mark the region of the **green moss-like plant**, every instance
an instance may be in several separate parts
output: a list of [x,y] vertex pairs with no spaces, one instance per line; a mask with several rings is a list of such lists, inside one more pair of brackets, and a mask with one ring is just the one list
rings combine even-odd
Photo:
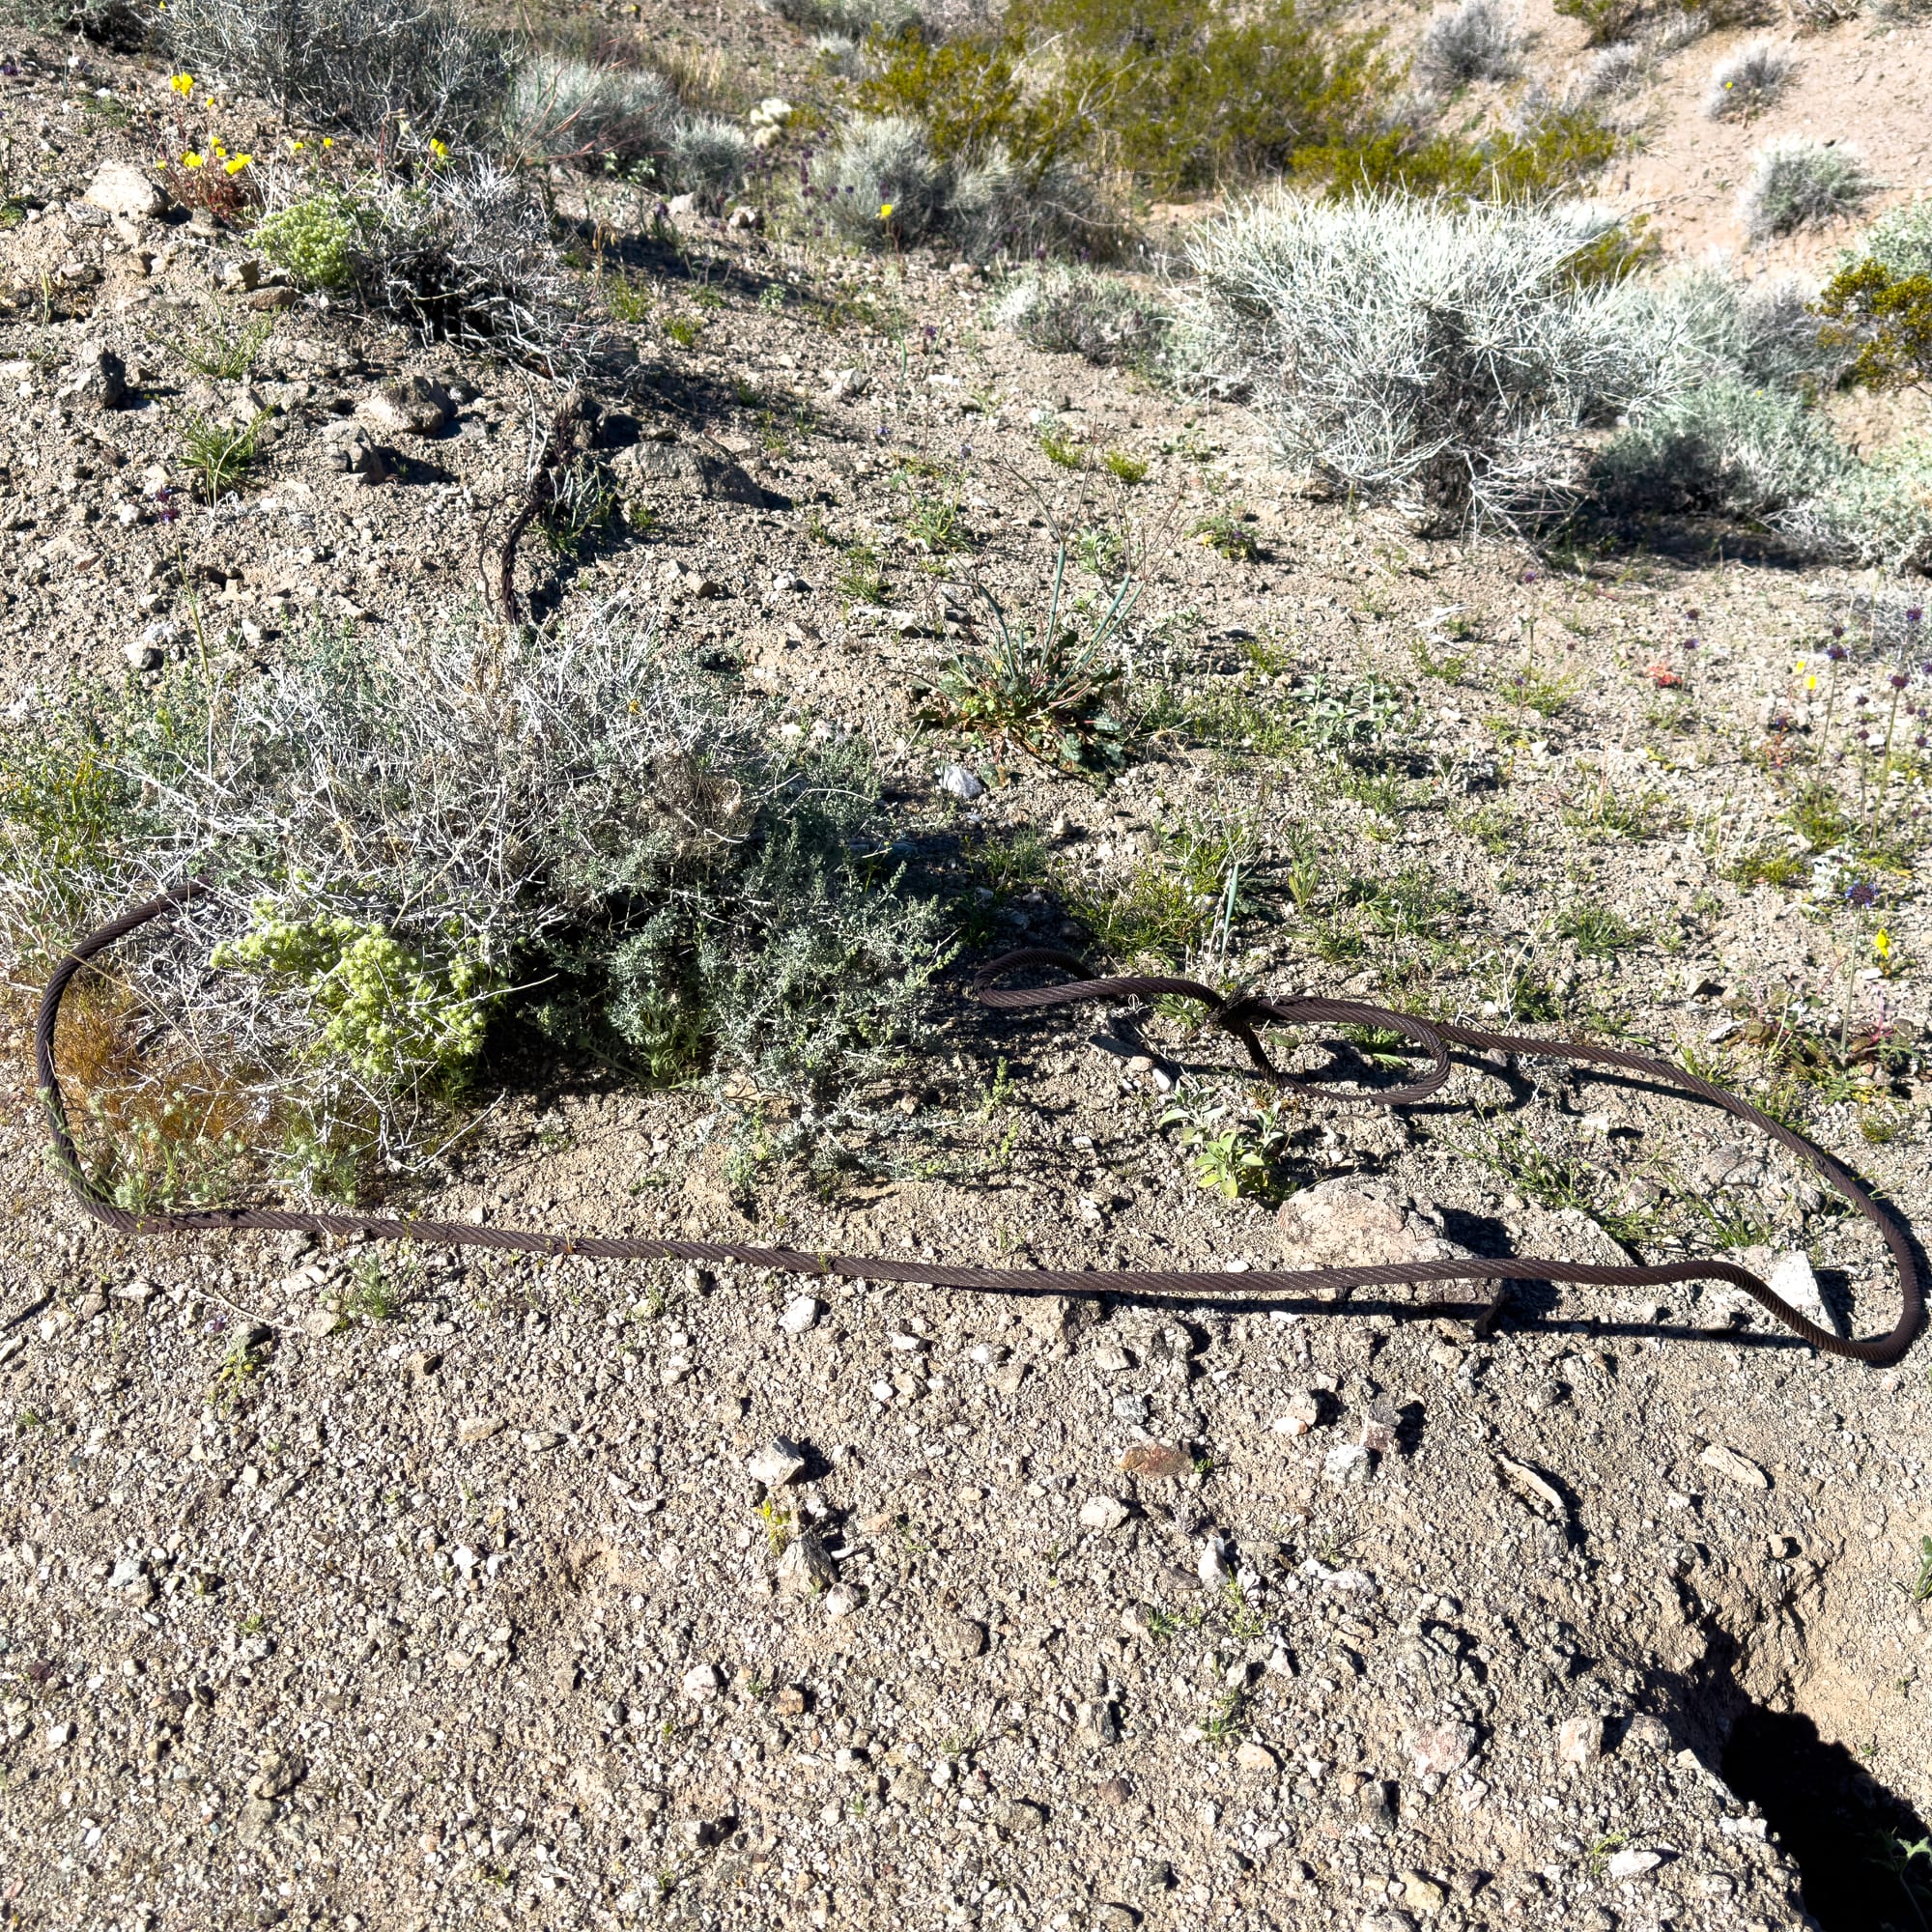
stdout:
[[347,285],[352,273],[352,251],[358,232],[358,206],[353,198],[333,189],[321,189],[267,216],[255,229],[254,240],[263,252],[306,290],[333,290]]

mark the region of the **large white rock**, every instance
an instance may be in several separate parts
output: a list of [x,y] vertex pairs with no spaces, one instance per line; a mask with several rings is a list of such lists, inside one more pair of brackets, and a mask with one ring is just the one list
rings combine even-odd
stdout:
[[83,199],[112,215],[137,220],[160,215],[167,206],[166,196],[139,166],[125,160],[111,160],[100,165]]

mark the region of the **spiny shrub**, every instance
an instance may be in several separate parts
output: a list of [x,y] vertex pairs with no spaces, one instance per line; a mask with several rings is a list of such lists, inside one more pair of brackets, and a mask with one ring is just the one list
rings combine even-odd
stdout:
[[1822,419],[1792,395],[1723,381],[1698,384],[1647,413],[1605,444],[1593,469],[1594,493],[1605,507],[1617,514],[1710,513],[1765,522],[1834,487],[1845,466],[1846,454]]
[[300,122],[375,135],[406,119],[425,133],[454,134],[480,127],[509,80],[506,45],[442,0],[175,0],[159,15],[159,33],[174,63],[225,89],[265,98]]
[[752,152],[751,138],[744,128],[722,117],[703,115],[681,122],[671,141],[669,163],[671,180],[680,190],[696,194],[707,206],[717,206],[739,187],[748,172]]
[[427,169],[412,181],[372,176],[357,189],[366,210],[353,255],[353,286],[366,307],[414,327],[428,341],[448,341],[490,351],[555,372],[580,355],[584,335],[578,303],[551,236],[548,218],[525,177],[482,161]]
[[871,246],[918,242],[938,225],[947,212],[951,185],[949,169],[934,156],[926,129],[919,121],[906,116],[856,117],[846,128],[826,165],[820,186],[828,221],[847,242]]
[[243,1092],[257,1153],[275,1179],[298,1189],[416,1163],[488,1054],[497,1020],[513,1014],[661,1081],[735,1074],[827,1124],[899,1056],[941,953],[934,911],[902,898],[867,853],[880,850],[876,786],[860,747],[781,736],[762,713],[723,708],[685,666],[610,609],[562,633],[520,635],[460,627],[437,638],[316,637],[267,676],[230,685],[185,673],[152,691],[72,693],[50,732],[39,723],[0,729],[0,935],[16,975],[35,979],[74,930],[153,891],[156,877],[206,876],[217,892],[117,956],[148,1081],[219,1079]]
[[1336,205],[1276,196],[1205,229],[1189,248],[1198,279],[1178,322],[1174,362],[1184,377],[1249,380],[1286,455],[1341,489],[1404,504],[1422,529],[1531,523],[1567,509],[1583,486],[1581,431],[1655,392],[1667,358],[1659,336],[1683,325],[1640,302],[1627,283],[1581,287],[1572,270],[1590,231],[1548,213],[1438,205],[1373,195]]
[[1572,92],[1576,104],[1585,106],[1598,101],[1616,99],[1633,91],[1641,84],[1645,66],[1642,51],[1633,43],[1621,43],[1601,49],[1592,56]]
[[505,105],[505,138],[513,155],[534,162],[575,160],[596,167],[608,158],[623,165],[662,158],[669,152],[682,113],[674,89],[663,75],[650,69],[626,69],[539,54],[520,64]]
[[1704,108],[1709,119],[1749,118],[1764,110],[1775,100],[1791,79],[1798,64],[1793,48],[1762,39],[1720,61],[1714,70]]
[[1169,318],[1165,309],[1148,294],[1122,278],[1084,269],[1059,266],[1021,272],[993,302],[994,322],[1034,347],[1048,352],[1078,353],[1092,362],[1144,365],[1152,360],[1164,336]]
[[1523,41],[1520,17],[1495,0],[1463,0],[1451,11],[1433,17],[1425,29],[1412,66],[1416,78],[1427,85],[1447,91],[1471,82],[1511,78],[1520,71]]
[[957,239],[962,253],[974,260],[1037,257],[1076,252],[1094,258],[1114,254],[1120,242],[1119,221],[1083,167],[1062,158],[1021,163],[1003,144],[995,143],[980,159],[958,174],[947,216],[948,232]]
[[1829,145],[1802,136],[1770,143],[1760,151],[1739,203],[1739,215],[1753,241],[1762,242],[1804,228],[1822,225],[1857,213],[1876,187],[1858,150],[1848,144]]

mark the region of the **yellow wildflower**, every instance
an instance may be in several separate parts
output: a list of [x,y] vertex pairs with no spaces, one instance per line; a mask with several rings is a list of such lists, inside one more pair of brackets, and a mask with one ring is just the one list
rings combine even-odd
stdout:
[[885,202],[880,206],[880,220],[889,220],[893,215],[895,204],[889,202]]
[[189,151],[183,156],[183,165],[191,170],[201,168],[204,164],[204,157],[199,152]]
[[250,165],[252,157],[245,154],[228,159],[225,165],[225,171],[232,176]]
[[304,151],[306,144],[300,139],[290,139],[290,153],[299,153]]
[[212,152],[216,158],[225,159],[228,155],[224,145],[220,141],[216,141],[212,144]]
[[438,138],[432,137],[429,146],[434,156],[440,160],[446,159],[449,152],[446,144]]
[[1888,929],[1880,928],[1874,936],[1873,943],[1875,951],[1882,962],[1890,960],[1891,943]]
[[330,149],[333,145],[332,137],[324,137],[322,144],[325,149]]
[[176,94],[185,98],[191,96],[194,85],[194,78],[191,73],[184,71],[170,76],[169,86]]

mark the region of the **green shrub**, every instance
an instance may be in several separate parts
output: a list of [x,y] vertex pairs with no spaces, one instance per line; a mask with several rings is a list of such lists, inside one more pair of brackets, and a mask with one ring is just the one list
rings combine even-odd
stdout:
[[257,225],[252,238],[256,246],[305,290],[335,290],[347,284],[352,274],[352,251],[357,234],[358,205],[353,197],[336,189],[318,189],[275,211]]
[[[974,160],[997,142],[1025,167],[1071,157],[1128,171],[1152,195],[1173,195],[1281,168],[1297,150],[1349,141],[1366,132],[1395,72],[1378,50],[1378,36],[1349,31],[1326,10],[1272,0],[1237,16],[1202,0],[1014,0],[998,31],[933,44],[910,34],[891,43],[857,98],[868,112],[915,115],[929,125],[935,153],[945,159]],[[1029,66],[1036,52],[1049,47],[1051,62]]]
[[41,722],[0,728],[0,939],[15,972],[33,978],[73,931],[152,892],[155,876],[207,876],[217,894],[127,946],[116,969],[141,1046],[128,1077],[241,1123],[267,1176],[295,1188],[335,1187],[421,1161],[490,1052],[497,1016],[516,1016],[655,1080],[737,1079],[790,1110],[797,1135],[833,1146],[867,1085],[897,1064],[943,953],[938,911],[902,895],[883,854],[877,788],[863,745],[780,735],[763,712],[722,708],[695,670],[602,613],[564,633],[501,636],[460,626],[438,638],[316,637],[270,674],[232,685],[178,672],[151,691],[73,693],[51,732]]
[[1846,143],[1830,145],[1805,137],[1793,137],[1769,143],[1757,154],[1751,177],[1739,197],[1739,215],[1753,241],[1762,242],[1807,227],[1820,226],[1855,213],[1869,198],[1876,185],[1858,148]]
[[1890,211],[1871,226],[1856,251],[1846,256],[1817,300],[1816,313],[1825,322],[1825,341],[1851,356],[1848,373],[1853,380],[1879,390],[1932,383],[1932,201],[1914,201]]
[[1093,363],[1144,366],[1153,361],[1170,320],[1165,307],[1151,295],[1120,277],[1086,269],[1057,266],[1021,271],[1002,291],[993,305],[994,321],[1033,347],[1049,352],[1077,353]]
[[1296,152],[1293,163],[1298,172],[1325,177],[1338,199],[1372,190],[1495,203],[1539,203],[1596,175],[1617,153],[1617,137],[1591,110],[1577,107],[1545,116],[1525,130],[1504,129],[1474,140],[1406,124],[1380,129],[1366,138]]

